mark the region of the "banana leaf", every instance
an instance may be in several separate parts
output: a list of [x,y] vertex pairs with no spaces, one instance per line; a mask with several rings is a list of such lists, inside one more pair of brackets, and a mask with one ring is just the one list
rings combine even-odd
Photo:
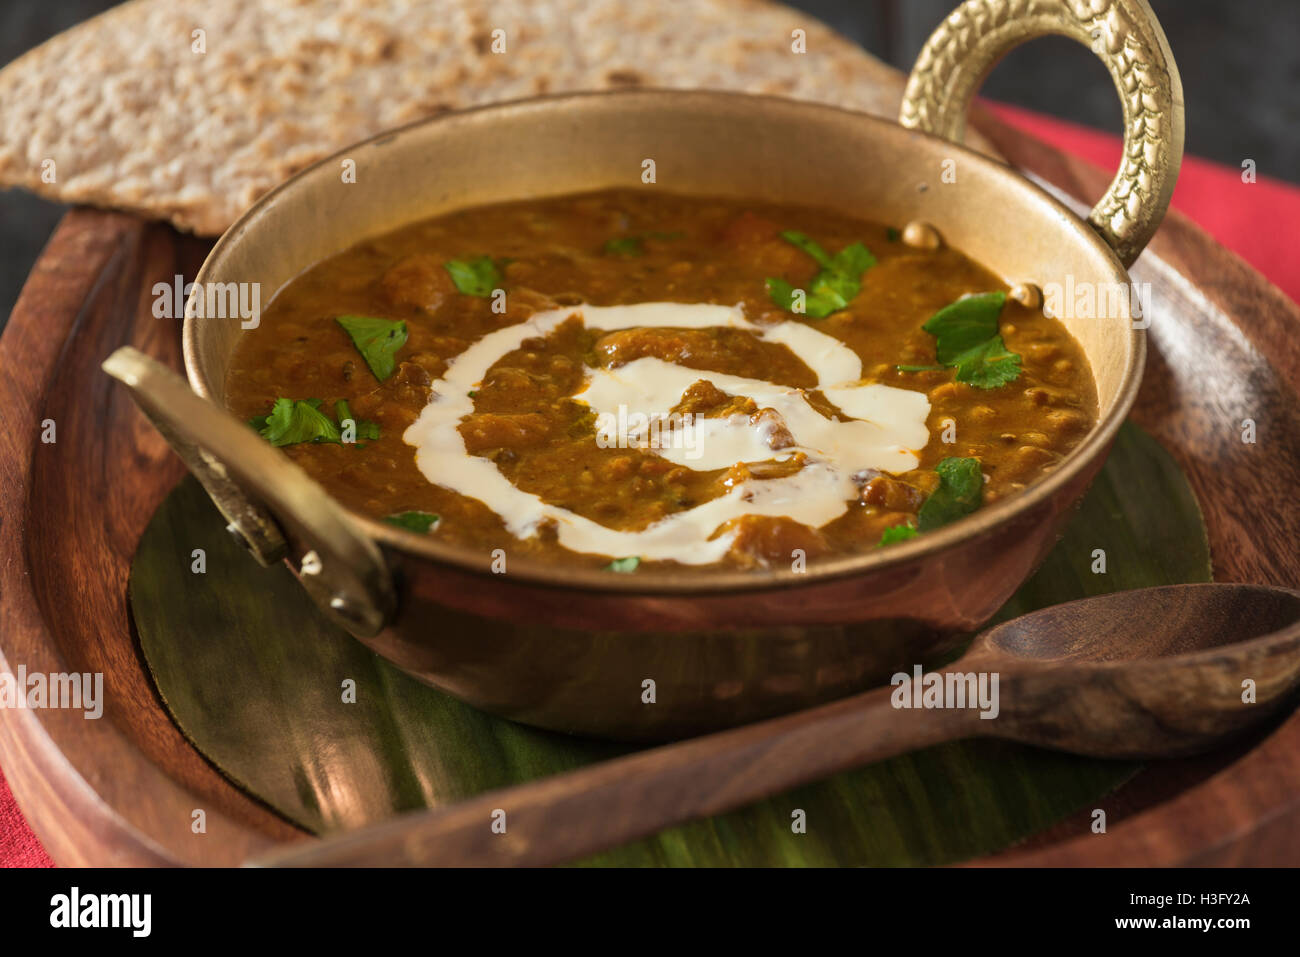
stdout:
[[[486,715],[408,677],[323,619],[285,568],[262,569],[225,533],[222,521],[196,482],[187,478],[167,497],[140,542],[130,578],[130,601],[144,654],[166,708],[193,744],[235,783],[305,829],[321,833],[377,822],[403,811],[431,807],[626,753],[628,746],[545,732]],[[978,741],[939,746],[836,776],[722,816],[681,826],[582,862],[596,866],[933,865],[960,861],[1008,847],[1107,795],[1138,770],[1133,763],[1080,758],[1002,742]],[[999,613],[1000,620],[1087,595],[1154,585],[1211,580],[1206,531],[1193,493],[1171,456],[1134,424],[1122,429],[1110,459],[1049,559]],[[1105,573],[1095,572],[1094,549],[1106,552]],[[194,549],[203,549],[205,569],[195,572]],[[806,823],[802,833],[792,826],[800,810]]]

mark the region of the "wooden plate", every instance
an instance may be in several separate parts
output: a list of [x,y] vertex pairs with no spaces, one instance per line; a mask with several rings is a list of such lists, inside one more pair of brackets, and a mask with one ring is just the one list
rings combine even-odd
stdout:
[[[131,344],[180,369],[180,322],[152,316],[153,284],[195,274],[208,244],[122,214],[77,209],[66,216],[33,271],[0,342],[0,556],[0,666],[37,672],[104,672],[107,706],[103,719],[90,721],[71,711],[0,710],[0,762],[27,817],[55,860],[64,865],[234,864],[274,843],[306,835],[226,781],[183,737],[156,698],[133,635],[124,593],[131,554],[146,524],[183,469],[98,365],[118,345]],[[1291,384],[1300,381],[1300,312],[1286,297],[1183,217],[1172,213],[1133,277],[1153,284],[1152,354],[1135,418],[1175,454],[1203,504],[1218,579],[1300,585],[1300,514],[1291,497],[1300,481],[1300,400]],[[1070,819],[993,861],[1026,864],[1293,863],[1300,858],[1300,714],[1294,714],[1264,736],[1204,758],[1156,765],[1107,801],[1109,833],[1093,836],[1082,820]],[[1068,158],[985,117],[978,126],[1011,160],[1086,200],[1100,195],[1110,175]],[[1242,442],[1242,421],[1255,420],[1258,442]],[[191,827],[195,809],[205,811],[206,831],[196,834]],[[41,441],[47,421],[53,421],[55,442]]]

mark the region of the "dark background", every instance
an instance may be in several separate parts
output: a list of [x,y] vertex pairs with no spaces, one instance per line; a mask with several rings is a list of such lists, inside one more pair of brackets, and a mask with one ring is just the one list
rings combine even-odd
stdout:
[[[1172,46],[1182,77],[1187,105],[1187,152],[1238,167],[1245,158],[1255,159],[1260,174],[1300,183],[1300,51],[1300,0],[1151,0]],[[1103,66],[1086,48],[1063,38],[1045,38],[1018,49],[996,69],[982,91],[991,97],[1118,133],[1122,116],[1112,83]],[[863,45],[868,51],[906,71],[929,34],[958,0],[785,0],[792,6],[804,9]],[[27,274],[64,208],[15,190],[0,196],[0,322],[6,321]],[[60,31],[115,4],[113,0],[4,0],[0,7],[0,66]]]

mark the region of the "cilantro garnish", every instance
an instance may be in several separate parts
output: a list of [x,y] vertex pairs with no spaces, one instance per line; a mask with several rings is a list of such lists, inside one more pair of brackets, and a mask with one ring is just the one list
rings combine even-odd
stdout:
[[904,523],[885,528],[878,545],[883,546],[915,538],[918,534],[918,528],[908,523]]
[[[832,257],[821,246],[801,232],[787,229],[781,233],[781,237],[813,258],[822,268],[814,278],[805,298],[803,312],[814,318],[824,318],[845,307],[860,291],[862,274],[877,262],[875,257],[860,241],[845,247]],[[795,287],[783,278],[767,278],[766,285],[772,301],[788,311],[795,312]]]
[[403,512],[387,516],[384,521],[389,524],[420,534],[427,534],[436,522],[440,521],[438,515],[416,510]]
[[672,240],[680,238],[684,235],[680,230],[673,232],[651,232],[612,238],[604,243],[603,252],[607,255],[626,257],[636,257],[643,254],[645,240]]
[[[267,415],[255,417],[249,420],[249,425],[276,447],[305,443],[330,443],[343,444],[341,427],[320,410],[321,399],[303,399],[277,398]],[[380,435],[377,423],[355,420],[357,437],[378,439]],[[346,402],[341,400],[336,406],[341,420],[351,418]]]
[[309,442],[339,442],[340,434],[336,424],[320,411],[321,399],[296,400],[285,398],[275,399],[271,412],[267,415],[250,420],[250,424],[273,445],[278,447]]
[[346,400],[340,399],[335,403],[335,408],[340,430],[345,429],[347,420],[353,421],[355,432],[354,439],[363,439],[377,440],[380,436],[378,423],[355,419]]
[[900,241],[901,237],[901,233],[896,227],[887,227],[886,234],[887,240],[892,243]]
[[633,257],[641,255],[643,251],[642,245],[643,239],[639,236],[628,236],[607,240],[603,247],[603,252],[608,255],[628,257]]
[[629,573],[634,572],[641,562],[639,557],[632,556],[618,559],[611,562],[606,566],[606,570],[621,573]]
[[496,262],[489,256],[484,255],[467,261],[451,260],[444,264],[456,287],[463,294],[485,298],[491,296],[494,290],[503,284],[503,278]]
[[350,315],[337,317],[336,321],[347,333],[377,380],[382,382],[392,374],[395,366],[395,353],[407,342],[408,334],[405,321],[395,321],[371,317]]
[[928,531],[953,522],[978,509],[982,502],[983,490],[983,477],[979,460],[975,458],[956,458],[950,457],[939,462],[934,469],[940,479],[940,484],[924,503],[918,514],[918,526],[920,531]]
[[998,318],[1007,298],[1004,292],[992,292],[963,297],[935,313],[921,328],[936,338],[937,366],[897,366],[900,371],[919,371],[948,367],[956,368],[956,380],[984,389],[992,389],[1014,381],[1021,373],[1021,356],[1007,349],[998,329]]

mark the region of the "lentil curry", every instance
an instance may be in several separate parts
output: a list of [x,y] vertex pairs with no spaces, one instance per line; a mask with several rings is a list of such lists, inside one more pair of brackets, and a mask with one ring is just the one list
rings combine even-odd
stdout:
[[1060,323],[1007,297],[1004,283],[954,249],[910,241],[895,229],[820,209],[671,195],[657,190],[615,191],[473,208],[414,224],[323,261],[287,284],[237,346],[226,386],[230,408],[305,468],[346,507],[461,546],[632,572],[647,561],[707,567],[779,567],[891,545],[1020,491],[1056,466],[1096,422],[1096,392],[1084,354]]

